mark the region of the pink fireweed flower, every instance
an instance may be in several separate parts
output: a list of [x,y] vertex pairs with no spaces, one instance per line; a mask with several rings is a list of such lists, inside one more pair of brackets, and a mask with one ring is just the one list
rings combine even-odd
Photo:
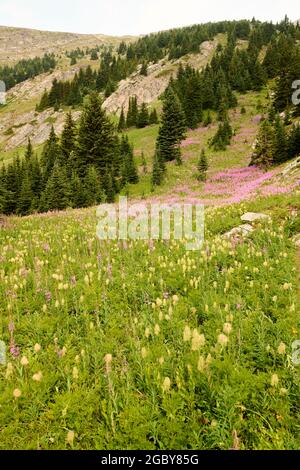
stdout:
[[20,348],[16,346],[14,344],[10,346],[10,352],[13,357],[16,358],[20,356]]

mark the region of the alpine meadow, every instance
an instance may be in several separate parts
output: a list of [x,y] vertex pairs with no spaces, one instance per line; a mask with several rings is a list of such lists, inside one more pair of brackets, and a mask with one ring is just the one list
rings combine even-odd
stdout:
[[193,451],[300,450],[300,23],[285,16],[280,22],[251,19],[206,22],[138,36],[108,36],[101,34],[60,33],[0,26],[0,450]]

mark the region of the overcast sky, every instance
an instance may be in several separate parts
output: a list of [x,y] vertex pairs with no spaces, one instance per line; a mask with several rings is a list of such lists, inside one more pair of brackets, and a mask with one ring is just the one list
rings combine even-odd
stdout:
[[101,33],[111,35],[138,35],[179,26],[218,20],[250,18],[254,16],[258,19],[280,21],[286,13],[290,19],[296,20],[300,18],[300,0],[179,0],[26,0],[0,0],[0,25],[24,27],[54,31],[67,31],[81,33]]

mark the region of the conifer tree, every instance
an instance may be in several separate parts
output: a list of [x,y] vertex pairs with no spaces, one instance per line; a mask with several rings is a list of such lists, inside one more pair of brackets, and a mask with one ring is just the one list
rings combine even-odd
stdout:
[[23,175],[23,176],[20,194],[18,200],[17,210],[17,214],[24,216],[29,214],[31,211],[31,209],[34,197],[31,186],[30,178],[27,172]]
[[125,118],[124,107],[122,106],[121,112],[118,125],[118,132],[122,132],[126,127],[126,122]]
[[273,163],[273,149],[274,135],[272,127],[267,120],[263,120],[260,126],[256,143],[254,151],[252,157],[250,165],[254,165],[269,168]]
[[93,206],[100,203],[105,201],[105,195],[102,189],[101,185],[100,178],[95,167],[89,165],[87,173],[84,179],[84,185],[86,205],[89,206]]
[[282,122],[279,116],[277,115],[274,125],[273,130],[274,134],[273,147],[273,164],[280,164],[284,162],[288,159],[288,144],[287,137],[284,124]]
[[27,164],[32,160],[33,156],[33,149],[32,144],[30,139],[29,137],[28,142],[24,157]]
[[8,198],[8,192],[4,186],[3,182],[0,179],[0,215],[2,214],[6,214],[6,206]]
[[149,119],[149,123],[150,125],[157,124],[158,122],[158,116],[157,112],[155,108],[153,108],[153,109],[150,113]]
[[106,202],[111,203],[115,202],[115,188],[113,180],[112,172],[111,168],[107,165],[104,175],[103,182],[103,186],[105,197]]
[[42,96],[40,103],[36,106],[36,110],[39,112],[41,112],[43,111],[49,107],[49,95],[47,91],[48,90],[45,90]]
[[300,155],[300,125],[298,124],[297,124],[292,127],[288,139],[288,154],[289,158],[293,158]]
[[178,146],[184,138],[186,129],[185,118],[182,108],[178,99],[172,88],[169,86],[165,93],[163,103],[163,112],[161,120],[161,128],[160,126],[157,142],[159,146],[161,158],[165,161],[173,161],[178,155]]
[[44,146],[41,157],[41,164],[43,176],[44,186],[45,186],[52,172],[52,170],[57,159],[60,160],[61,154],[61,150],[59,144],[58,139],[55,133],[54,127],[52,125],[49,137]]
[[137,127],[139,128],[143,128],[149,125],[149,112],[146,104],[144,103],[142,103],[141,107],[138,113],[137,123]]
[[[35,198],[37,200],[39,199],[43,186],[43,178],[39,160],[37,156],[33,155],[31,159],[30,163],[28,166],[28,172],[30,176],[31,188]],[[37,209],[36,205],[34,209]]]
[[62,158],[60,163],[68,167],[68,174],[71,174],[74,167],[74,161],[72,161],[72,167],[70,164],[70,160],[72,152],[76,153],[76,140],[77,136],[76,125],[72,117],[72,114],[69,112],[66,117],[64,128],[62,132],[60,143],[61,153]]
[[202,149],[200,157],[198,164],[198,175],[197,177],[199,181],[205,182],[207,178],[208,162],[205,151],[206,150]]
[[93,165],[98,170],[101,178],[106,172],[107,167],[111,167],[115,160],[118,152],[118,148],[114,127],[108,118],[105,112],[102,108],[102,103],[97,93],[92,93],[89,98],[83,110],[79,126],[78,137],[77,159],[78,165],[78,173],[80,177],[84,177],[89,165]]
[[148,75],[148,67],[146,62],[143,62],[140,73],[141,75],[146,76]]
[[127,128],[134,127],[137,125],[138,117],[138,110],[137,97],[135,96],[129,98],[129,104],[127,116]]
[[135,165],[134,158],[133,149],[129,142],[128,136],[122,136],[120,148],[122,162],[121,174],[122,172],[122,185],[124,186],[126,183],[135,184],[139,181],[137,169]]
[[151,182],[153,188],[162,184],[164,176],[164,174],[166,170],[165,165],[165,161],[162,157],[160,150],[159,144],[157,142],[155,152],[153,159],[153,164]]
[[228,118],[224,118],[226,119],[224,121],[219,123],[218,129],[216,133],[212,139],[211,140],[209,146],[213,148],[216,151],[226,150],[226,146],[230,145],[231,139],[233,135],[233,132],[230,124]]
[[63,210],[70,206],[72,197],[71,190],[68,180],[66,169],[64,166],[61,167],[56,161],[53,168],[50,176],[47,182],[45,190],[42,195],[41,200],[41,211],[56,210]]
[[181,149],[180,145],[176,145],[174,149],[175,153],[175,161],[177,166],[181,166],[182,164],[182,158]]
[[71,177],[70,184],[71,200],[73,209],[74,208],[78,208],[85,207],[86,205],[86,196],[83,184],[76,171],[73,171]]

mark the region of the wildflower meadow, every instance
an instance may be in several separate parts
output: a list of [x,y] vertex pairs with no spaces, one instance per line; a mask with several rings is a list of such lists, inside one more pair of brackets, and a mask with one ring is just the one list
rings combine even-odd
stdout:
[[[0,338],[6,348],[0,366],[0,449],[223,449],[294,449],[300,446],[299,425],[300,384],[295,341],[300,339],[297,284],[298,274],[295,265],[296,250],[291,240],[299,222],[295,215],[295,208],[299,208],[299,199],[291,194],[282,194],[218,208],[206,208],[205,243],[201,251],[186,251],[184,241],[100,241],[96,236],[96,209],[88,209],[9,219],[0,232],[1,267],[0,272]],[[271,217],[256,223],[254,232],[246,239],[224,237],[225,232],[237,225],[242,213],[259,208]]]

